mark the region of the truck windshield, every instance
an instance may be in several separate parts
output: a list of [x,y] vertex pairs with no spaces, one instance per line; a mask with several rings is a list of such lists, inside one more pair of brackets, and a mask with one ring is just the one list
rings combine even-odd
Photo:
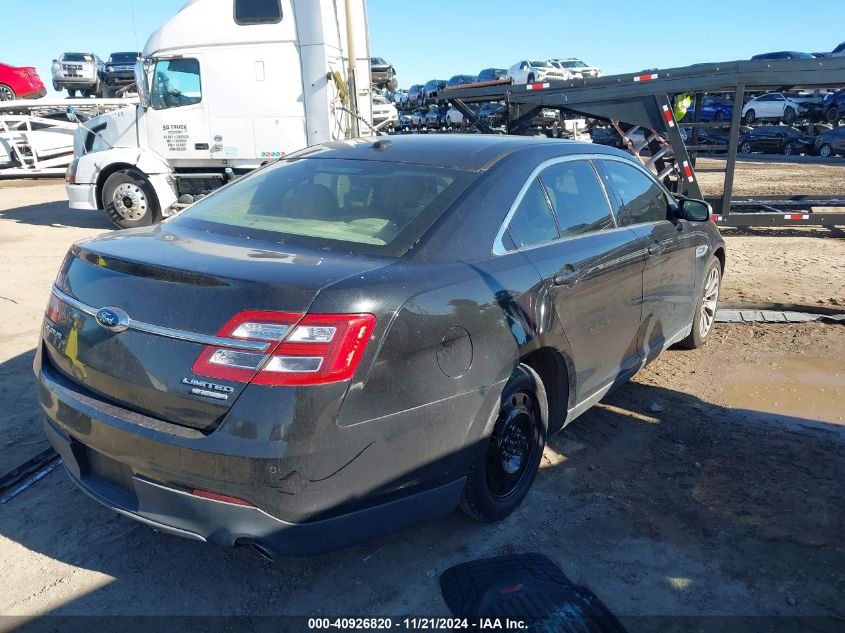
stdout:
[[287,161],[260,171],[226,187],[189,208],[170,222],[226,234],[343,252],[350,252],[397,257],[404,254],[478,175],[472,172],[431,166],[364,160],[307,158]]
[[150,98],[153,109],[159,110],[196,104],[200,102],[202,98],[200,75],[200,68],[198,60],[189,58],[179,58],[181,59],[160,60],[156,63],[155,70],[153,74]]

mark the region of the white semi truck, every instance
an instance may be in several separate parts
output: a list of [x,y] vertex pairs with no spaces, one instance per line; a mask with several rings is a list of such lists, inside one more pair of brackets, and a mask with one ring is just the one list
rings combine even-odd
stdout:
[[74,159],[66,171],[67,191],[71,209],[104,209],[116,226],[127,228],[148,225],[174,213],[237,176],[306,146],[366,134],[372,126],[368,37],[365,0],[192,0],[149,37],[136,68],[140,104],[92,118],[81,124],[74,137]]

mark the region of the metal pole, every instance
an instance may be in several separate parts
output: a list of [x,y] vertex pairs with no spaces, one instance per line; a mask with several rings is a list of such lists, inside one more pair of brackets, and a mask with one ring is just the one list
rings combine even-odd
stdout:
[[357,58],[356,53],[353,21],[352,0],[345,0],[347,43],[348,64],[347,75],[348,90],[350,98],[349,108],[352,113],[351,118],[351,130],[353,139],[359,137],[360,133],[358,117],[359,113],[358,108],[358,97],[356,75],[356,66]]
[[733,104],[733,108],[726,160],[726,167],[722,198],[720,208],[721,215],[726,216],[730,214],[734,176],[738,146],[738,139],[740,131],[740,126],[745,93],[745,85],[741,83],[736,86]]

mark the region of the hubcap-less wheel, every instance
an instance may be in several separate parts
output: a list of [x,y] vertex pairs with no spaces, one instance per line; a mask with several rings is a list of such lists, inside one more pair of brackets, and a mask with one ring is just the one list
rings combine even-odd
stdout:
[[746,121],[748,124],[752,124],[755,120],[756,116],[754,110],[749,110],[746,114]]
[[752,150],[752,147],[750,142],[747,141],[742,143],[740,149],[741,153],[746,154],[750,154]]
[[706,338],[711,328],[715,318],[719,294],[720,280],[720,273],[718,267],[713,267],[710,271],[704,287],[702,304],[699,322],[699,332],[702,339]]
[[114,208],[121,217],[127,220],[139,220],[145,216],[147,212],[147,199],[143,190],[135,184],[129,183],[123,183],[116,188],[113,195],[113,200]]
[[15,94],[9,86],[4,85],[0,85],[0,101],[11,101],[15,99]]
[[794,148],[791,144],[787,144],[784,148],[784,154],[787,155],[793,155],[794,153]]
[[832,152],[831,150],[831,146],[826,144],[822,145],[819,151],[819,155],[826,158],[830,157]]
[[503,403],[496,429],[490,439],[486,457],[486,478],[489,491],[496,500],[504,500],[516,490],[529,471],[529,466],[533,463],[538,444],[537,408],[532,396],[526,392],[520,391],[511,396],[507,402]]

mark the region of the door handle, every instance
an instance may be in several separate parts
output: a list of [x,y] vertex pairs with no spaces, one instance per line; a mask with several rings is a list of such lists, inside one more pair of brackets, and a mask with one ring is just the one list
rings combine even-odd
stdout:
[[561,273],[554,277],[553,282],[555,286],[570,286],[576,283],[581,274],[581,271],[571,265],[567,264]]
[[647,251],[649,255],[653,256],[660,255],[665,250],[665,246],[656,242],[648,246]]

